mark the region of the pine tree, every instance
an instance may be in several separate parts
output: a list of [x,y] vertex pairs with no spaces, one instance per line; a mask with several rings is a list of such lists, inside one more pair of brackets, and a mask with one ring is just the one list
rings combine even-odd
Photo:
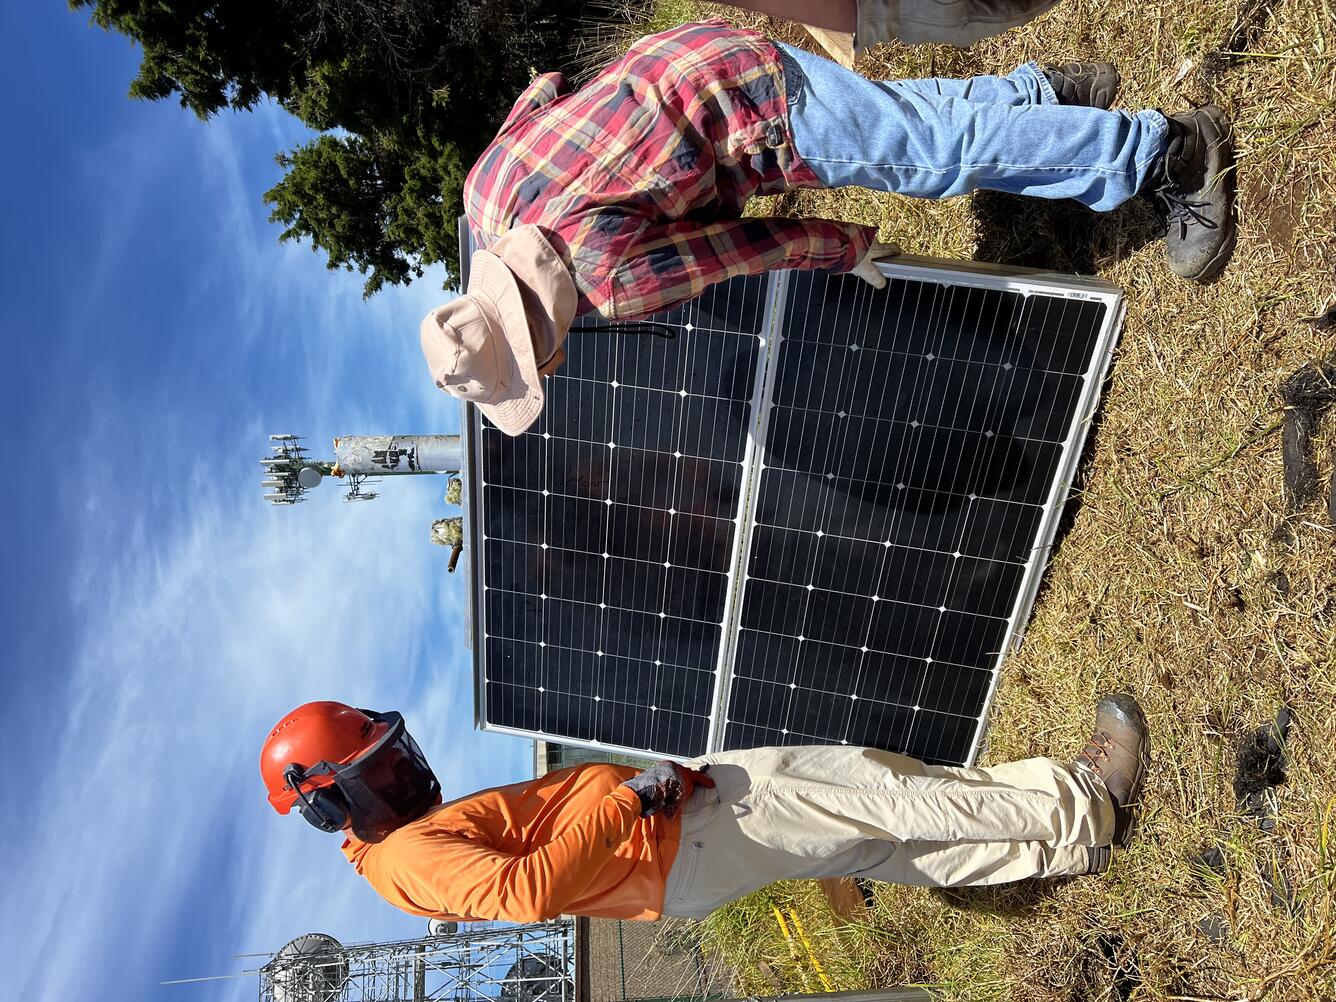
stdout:
[[579,0],[75,0],[69,0],[74,9],[88,9],[93,24],[128,35],[143,49],[139,71],[129,88],[132,97],[154,100],[173,98],[205,120],[225,109],[247,110],[266,98],[277,102],[322,135],[276,157],[286,176],[265,195],[273,221],[283,224],[282,239],[305,239],[327,254],[329,267],[364,272],[368,297],[388,283],[406,283],[437,261],[458,274],[457,217],[462,211],[462,186],[467,170],[500,125],[534,65],[559,66],[586,16]]

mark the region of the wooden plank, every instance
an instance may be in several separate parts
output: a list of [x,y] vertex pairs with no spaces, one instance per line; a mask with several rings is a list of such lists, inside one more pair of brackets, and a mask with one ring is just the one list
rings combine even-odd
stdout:
[[852,33],[838,32],[803,24],[808,33],[815,39],[834,61],[847,68],[852,68],[854,61],[854,37]]

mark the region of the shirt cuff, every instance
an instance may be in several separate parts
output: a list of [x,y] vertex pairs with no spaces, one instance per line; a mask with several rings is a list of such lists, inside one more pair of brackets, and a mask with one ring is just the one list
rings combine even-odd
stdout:
[[877,234],[877,227],[849,224],[849,239],[845,257],[837,271],[842,272],[848,272],[856,267],[875,241]]

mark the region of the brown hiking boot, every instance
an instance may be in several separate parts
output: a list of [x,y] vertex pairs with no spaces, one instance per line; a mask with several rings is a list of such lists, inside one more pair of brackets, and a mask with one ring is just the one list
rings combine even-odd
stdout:
[[1148,728],[1144,714],[1134,697],[1121,693],[1103,696],[1097,703],[1095,730],[1075,762],[1092,770],[1102,779],[1115,805],[1115,823],[1114,844],[1123,848],[1130,841],[1133,819],[1132,808],[1138,800],[1149,757]]
[[1115,66],[1107,62],[1069,62],[1058,66],[1043,67],[1043,72],[1062,105],[1074,105],[1105,109],[1112,108],[1120,83],[1120,75]]

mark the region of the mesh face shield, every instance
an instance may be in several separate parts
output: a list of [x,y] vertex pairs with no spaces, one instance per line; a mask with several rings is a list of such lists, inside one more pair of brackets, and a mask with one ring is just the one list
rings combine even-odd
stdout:
[[440,786],[415,740],[406,731],[402,716],[398,712],[383,713],[361,710],[374,720],[390,724],[385,734],[353,762],[343,765],[321,762],[305,772],[304,780],[330,774],[332,783],[347,801],[353,834],[364,842],[380,842],[399,827],[418,818],[435,804],[440,794]]

